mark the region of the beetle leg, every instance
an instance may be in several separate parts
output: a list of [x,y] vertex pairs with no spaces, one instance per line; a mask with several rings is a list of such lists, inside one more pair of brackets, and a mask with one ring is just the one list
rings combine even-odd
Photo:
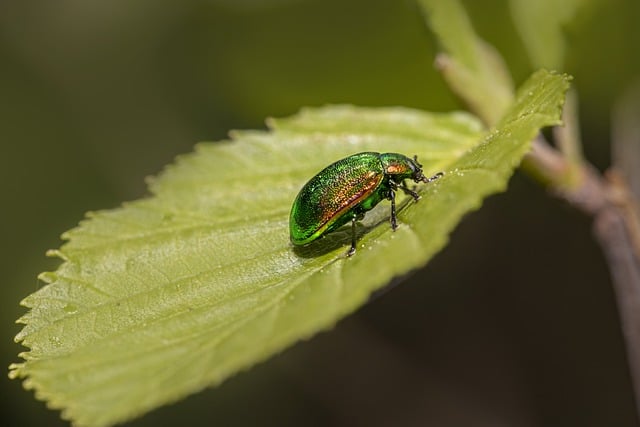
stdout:
[[403,181],[398,187],[406,194],[407,194],[413,197],[415,201],[416,200],[418,200],[422,197],[419,194],[412,190],[406,187],[405,183]]
[[389,191],[389,198],[391,202],[391,214],[390,218],[392,230],[395,231],[397,228],[396,208],[395,201],[395,191],[392,187]]
[[348,258],[349,257],[356,253],[356,222],[358,218],[355,214],[352,219],[352,233],[351,246],[347,253]]
[[398,183],[392,180],[388,181],[389,188],[388,192],[386,196],[391,202],[391,211],[390,220],[392,229],[394,232],[397,228],[396,206],[395,201],[395,195],[398,188]]

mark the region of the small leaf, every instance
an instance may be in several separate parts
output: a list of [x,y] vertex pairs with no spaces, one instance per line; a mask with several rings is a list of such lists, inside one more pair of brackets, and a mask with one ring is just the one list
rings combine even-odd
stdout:
[[587,0],[566,0],[561,2],[550,0],[539,0],[535,1],[525,0],[510,0],[509,3],[511,12],[516,28],[520,35],[534,67],[560,70],[564,69],[565,49],[566,45],[563,30],[565,25],[571,21],[580,8],[591,2]]
[[[110,211],[90,213],[80,226],[64,234],[67,244],[52,253],[64,261],[57,271],[40,275],[47,285],[22,301],[31,310],[19,321],[26,325],[16,338],[31,350],[20,355],[26,360],[11,366],[11,377],[25,379],[24,384],[78,425],[108,425],[141,415],[147,411],[213,385],[304,338],[329,327],[367,301],[370,294],[393,278],[425,264],[446,242],[448,235],[465,213],[479,207],[483,197],[502,190],[540,127],[557,123],[569,78],[540,71],[525,84],[511,109],[496,128],[486,135],[477,119],[464,113],[436,114],[401,108],[370,109],[342,106],[308,109],[288,119],[269,120],[271,131],[235,132],[230,142],[198,144],[196,152],[181,157],[150,184],[152,196]],[[368,150],[417,154],[428,175],[444,170],[444,177],[417,190],[424,196],[416,203],[405,197],[399,215],[399,228],[394,234],[388,225],[389,205],[383,202],[365,217],[356,255],[345,257],[350,238],[349,232],[336,231],[305,250],[294,250],[288,239],[288,216],[291,203],[303,183],[329,163],[351,153]]]
[[468,104],[470,109],[488,124],[493,126],[502,117],[513,101],[513,84],[508,70],[502,58],[496,50],[476,35],[466,12],[458,0],[419,0],[420,5],[426,14],[428,24],[437,37],[444,52],[438,56],[436,63],[451,89]]

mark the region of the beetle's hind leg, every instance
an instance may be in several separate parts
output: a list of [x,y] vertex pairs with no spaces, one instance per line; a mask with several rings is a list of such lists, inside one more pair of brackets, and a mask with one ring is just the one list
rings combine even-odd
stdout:
[[350,249],[348,250],[347,255],[349,257],[355,254],[356,250],[357,239],[356,236],[356,222],[361,219],[365,216],[362,214],[354,214],[351,221],[352,226],[351,245]]
[[347,253],[348,258],[349,257],[356,253],[356,225],[357,217],[354,215],[351,222],[352,224],[351,246]]

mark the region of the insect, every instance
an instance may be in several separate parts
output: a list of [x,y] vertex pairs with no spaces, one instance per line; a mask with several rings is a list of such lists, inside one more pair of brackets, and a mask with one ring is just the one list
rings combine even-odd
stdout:
[[328,166],[308,181],[302,188],[293,203],[290,214],[290,238],[292,243],[297,246],[307,245],[322,236],[335,230],[351,221],[352,228],[351,243],[347,256],[353,255],[356,250],[356,221],[361,220],[366,212],[374,208],[380,201],[387,199],[391,201],[391,211],[390,218],[391,226],[394,231],[397,227],[395,196],[398,189],[418,200],[420,196],[405,185],[405,180],[410,179],[417,183],[421,182],[428,183],[442,176],[441,172],[428,179],[423,175],[422,166],[417,160],[417,155],[413,159],[398,153],[361,152],[344,158]]

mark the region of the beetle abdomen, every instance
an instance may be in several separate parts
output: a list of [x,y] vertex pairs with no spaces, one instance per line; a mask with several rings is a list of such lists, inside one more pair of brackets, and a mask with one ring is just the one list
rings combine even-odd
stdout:
[[293,244],[302,245],[311,242],[323,234],[344,224],[352,219],[351,212],[364,200],[377,190],[384,177],[384,172],[379,158],[380,154],[372,152],[365,152],[356,154],[340,160],[328,166],[311,179],[301,190],[293,204],[290,216],[290,236]]

